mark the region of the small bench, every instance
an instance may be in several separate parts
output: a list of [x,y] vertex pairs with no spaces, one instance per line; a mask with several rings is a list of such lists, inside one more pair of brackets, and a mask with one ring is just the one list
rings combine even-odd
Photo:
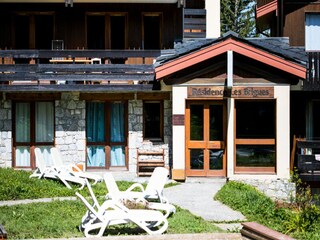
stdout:
[[258,240],[294,240],[294,239],[286,235],[271,229],[258,223],[254,222],[244,222],[246,223],[242,223],[243,228],[240,231],[243,237],[246,237],[247,239]]
[[7,238],[7,233],[4,228],[3,225],[0,224],[0,240],[8,239]]
[[138,176],[151,176],[152,173],[155,167],[163,167],[165,166],[164,159],[164,150],[156,152],[154,151],[146,151],[138,150],[137,153],[137,172]]

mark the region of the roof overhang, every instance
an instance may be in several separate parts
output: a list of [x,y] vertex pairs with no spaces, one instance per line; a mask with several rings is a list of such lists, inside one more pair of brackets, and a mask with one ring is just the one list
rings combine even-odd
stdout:
[[[170,3],[175,3],[178,1],[176,0],[73,0],[73,3],[161,3],[165,4]],[[0,0],[0,3],[65,3],[65,0]]]
[[267,15],[267,14],[277,10],[278,2],[279,1],[275,0],[262,6],[256,8],[256,17],[259,18],[263,16]]
[[226,40],[218,43],[181,57],[163,64],[155,68],[156,76],[157,80],[170,75],[174,73],[217,56],[221,54],[225,53],[230,50],[259,62],[263,63],[278,69],[282,71],[298,77],[302,79],[306,79],[306,67],[283,58],[266,51],[236,40],[232,38],[229,38]]

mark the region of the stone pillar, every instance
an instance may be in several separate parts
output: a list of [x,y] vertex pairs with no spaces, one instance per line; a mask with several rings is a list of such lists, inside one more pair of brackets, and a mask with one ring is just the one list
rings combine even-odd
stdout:
[[57,100],[55,103],[56,107],[55,112],[55,127],[56,131],[55,140],[55,145],[60,151],[63,158],[66,163],[85,163],[85,129],[85,121],[86,117],[85,106],[85,101],[79,100],[80,93],[68,93],[62,93],[61,100]]

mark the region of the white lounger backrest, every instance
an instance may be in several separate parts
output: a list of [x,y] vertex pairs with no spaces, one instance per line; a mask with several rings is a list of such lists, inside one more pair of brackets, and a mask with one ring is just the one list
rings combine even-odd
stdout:
[[46,164],[42,153],[41,152],[40,148],[36,147],[35,150],[36,164],[41,173],[44,173],[46,169]]
[[50,150],[50,151],[52,158],[54,166],[63,166],[63,162],[59,151],[56,147],[52,147]]
[[151,194],[162,193],[164,187],[166,183],[168,177],[169,171],[167,168],[161,167],[156,167],[153,172],[150,178],[145,191],[147,192],[145,193]]
[[104,174],[104,180],[108,190],[108,194],[111,195],[112,198],[117,199],[120,193],[120,191],[112,174],[113,173],[108,172]]

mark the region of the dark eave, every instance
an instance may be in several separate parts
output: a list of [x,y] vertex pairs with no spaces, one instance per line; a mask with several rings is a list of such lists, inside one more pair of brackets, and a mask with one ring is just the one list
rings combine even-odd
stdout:
[[104,85],[100,84],[82,85],[84,84],[61,84],[57,85],[53,84],[32,85],[34,84],[26,85],[8,85],[2,84],[0,87],[0,92],[68,92],[72,91],[81,92],[89,92],[93,93],[106,92],[147,92],[155,89],[157,85],[153,84],[108,84]]

